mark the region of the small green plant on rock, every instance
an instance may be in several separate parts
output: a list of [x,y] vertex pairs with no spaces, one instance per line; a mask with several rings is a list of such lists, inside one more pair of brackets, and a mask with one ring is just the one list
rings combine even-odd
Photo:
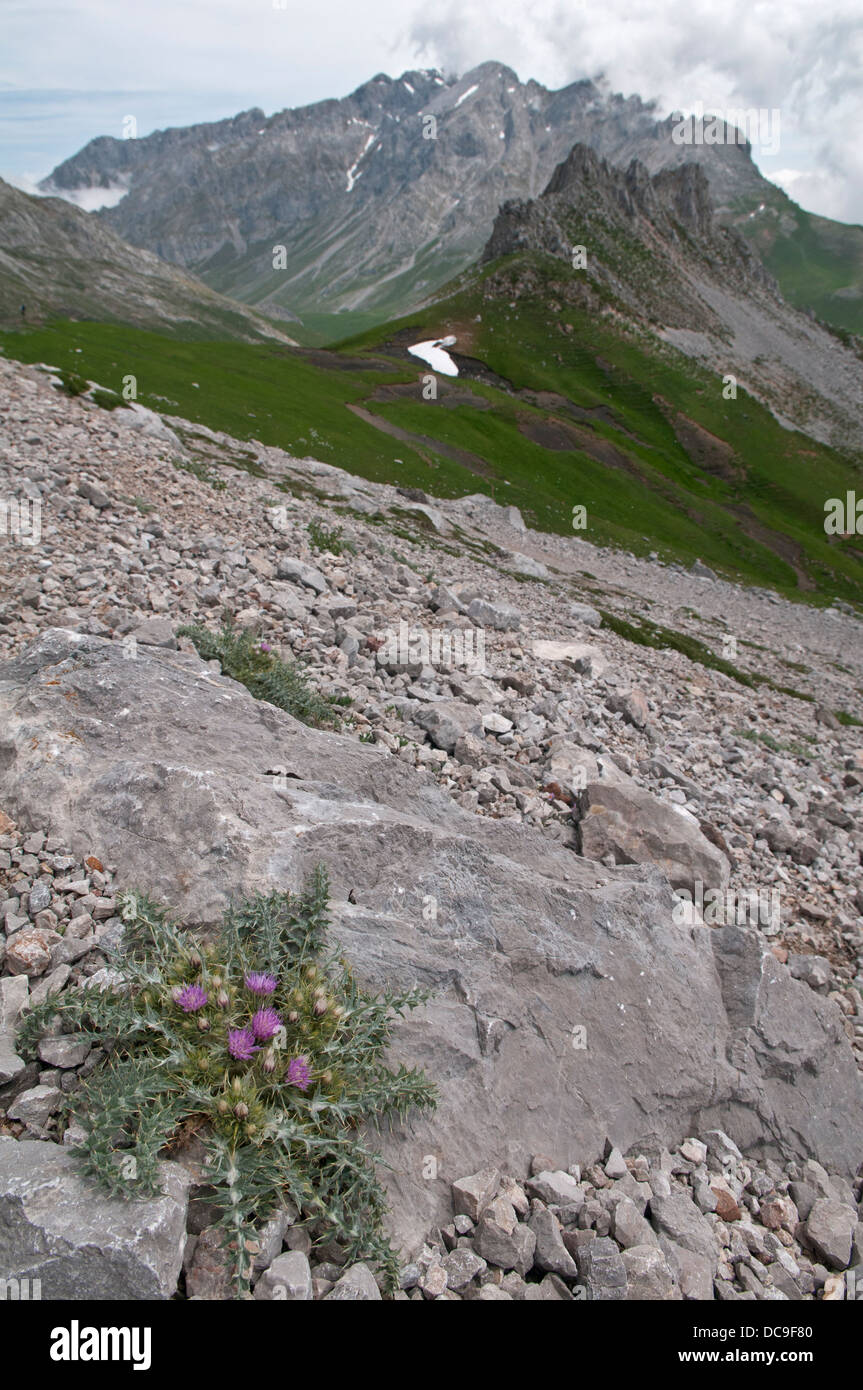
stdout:
[[328,528],[313,519],[307,526],[311,547],[315,550],[321,552],[325,551],[335,555],[339,555],[346,551],[355,552],[355,546],[350,542],[343,539],[343,527]]
[[189,637],[203,660],[219,660],[223,673],[246,686],[255,698],[267,701],[284,710],[302,722],[315,727],[340,727],[341,719],[338,709],[351,701],[342,697],[332,698],[322,695],[313,688],[298,665],[284,661],[273,652],[271,645],[252,629],[236,630],[229,622],[217,633],[198,623],[182,626],[177,635]]
[[87,392],[89,384],[86,379],[74,371],[64,369],[59,372],[59,383],[57,383],[57,389],[72,397],[77,397],[83,395]]
[[381,1161],[359,1131],[364,1122],[379,1125],[434,1106],[435,1089],[418,1069],[388,1068],[384,1061],[394,1022],[428,996],[418,989],[372,995],[359,988],[347,963],[326,948],[328,876],[318,867],[300,894],[280,893],[257,897],[229,911],[216,939],[206,944],[171,922],[162,908],[134,893],[122,895],[123,941],[112,961],[117,979],[109,988],[75,987],[31,1010],[19,1033],[19,1045],[32,1057],[46,1028],[60,1025],[106,1048],[106,1060],[84,1081],[75,1106],[89,1132],[78,1152],[86,1172],[111,1192],[132,1198],[159,1191],[159,1158],[178,1136],[198,1135],[207,1149],[206,1181],[212,1185],[239,1295],[248,1288],[256,1229],[290,1198],[322,1239],[338,1239],[350,1260],[365,1259],[377,1265],[392,1288],[398,1276],[398,1258],[382,1232],[387,1201],[376,1170]]

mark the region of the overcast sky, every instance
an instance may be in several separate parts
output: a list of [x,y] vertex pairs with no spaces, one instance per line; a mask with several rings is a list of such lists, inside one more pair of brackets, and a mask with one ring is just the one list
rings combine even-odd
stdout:
[[124,116],[135,115],[140,136],[160,127],[217,119],[257,105],[267,112],[346,94],[381,70],[395,76],[410,67],[437,67],[456,74],[494,58],[551,87],[602,74],[616,91],[659,100],[660,112],[759,107],[781,112],[781,145],[776,155],[754,150],[759,166],[806,208],[839,219],[863,223],[863,8],[861,0],[581,0],[330,0],[313,5],[304,0],[260,0],[54,0],[0,0],[0,173],[26,186],[98,134],[121,135]]

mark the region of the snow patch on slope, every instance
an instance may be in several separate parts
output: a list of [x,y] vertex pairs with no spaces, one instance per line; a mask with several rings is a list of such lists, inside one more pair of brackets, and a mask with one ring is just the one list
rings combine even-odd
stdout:
[[451,335],[441,339],[424,341],[408,347],[408,352],[426,362],[436,371],[446,375],[459,376],[458,367],[449,354],[445,349],[454,346],[457,340],[455,336]]

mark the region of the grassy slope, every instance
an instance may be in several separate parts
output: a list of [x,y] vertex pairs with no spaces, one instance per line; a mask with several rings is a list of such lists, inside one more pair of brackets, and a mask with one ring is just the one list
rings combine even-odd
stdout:
[[[863,337],[863,226],[836,222],[804,211],[779,188],[772,188],[767,202],[753,199],[742,200],[732,220],[752,244],[779,284],[784,297],[798,308],[813,310],[820,320]],[[836,293],[851,290],[851,295]]]
[[[863,551],[823,534],[824,500],[861,487],[859,469],[835,451],[781,428],[764,408],[740,391],[736,401],[723,401],[718,380],[675,353],[566,306],[558,316],[547,308],[562,267],[537,261],[534,268],[543,293],[518,299],[483,297],[487,275],[467,278],[451,297],[396,324],[353,338],[327,359],[284,348],[227,343],[186,343],[112,325],[62,324],[34,333],[8,333],[0,338],[8,355],[76,370],[107,387],[118,388],[124,374],[137,375],[140,402],[231,433],[320,458],[370,479],[421,486],[440,497],[482,491],[520,507],[529,523],[561,534],[571,531],[573,505],[588,507],[586,539],[690,563],[697,556],[729,575],[799,594],[796,572],[779,551],[799,546],[798,561],[819,594],[863,601]],[[423,369],[385,346],[401,328],[423,339],[455,330],[466,353],[521,391],[555,391],[581,409],[605,408],[604,418],[576,422],[596,453],[611,445],[627,464],[616,468],[596,459],[588,448],[548,449],[526,437],[522,428],[573,419],[564,406],[540,407],[511,390],[462,378],[458,389],[491,408],[447,404],[444,381],[437,402],[423,401],[418,392],[382,403],[370,399],[382,386],[416,382]],[[668,417],[674,409],[727,443],[741,472],[740,480],[726,480],[699,467],[678,441]],[[415,437],[413,444],[383,434],[345,408],[357,403]],[[730,508],[743,504],[775,540],[766,545],[745,535]],[[483,461],[484,477],[439,451],[434,444],[468,451]],[[561,331],[559,317],[573,325],[571,334]],[[368,354],[368,370],[354,363]]]

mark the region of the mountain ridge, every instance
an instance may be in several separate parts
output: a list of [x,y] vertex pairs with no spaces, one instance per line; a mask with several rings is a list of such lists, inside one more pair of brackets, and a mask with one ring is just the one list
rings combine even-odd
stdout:
[[289,343],[294,341],[244,304],[226,299],[191,274],[123,241],[107,226],[59,198],[33,197],[0,180],[0,322],[28,324],[55,318],[85,318],[124,323],[188,337],[204,336]]
[[[636,157],[651,174],[694,161],[704,168],[721,221],[736,225],[765,255],[774,272],[794,283],[799,307],[808,308],[796,268],[803,250],[818,272],[818,311],[846,328],[863,330],[863,230],[809,217],[757,171],[750,146],[727,127],[725,144],[676,143],[674,116],[661,119],[651,102],[606,92],[587,78],[553,92],[492,60],[455,79],[430,70],[410,70],[397,79],[379,73],[348,96],[266,115],[257,107],[226,120],[157,132],[133,141],[101,137],[59,165],[42,185],[43,191],[65,193],[101,187],[125,195],[97,216],[123,237],[193,271],[219,291],[256,306],[271,317],[294,317],[331,340],[398,315],[427,300],[481,252],[500,204],[514,197],[536,197],[575,143],[588,144],[601,156],[625,167]],[[274,270],[274,246],[285,246],[285,267]]]

